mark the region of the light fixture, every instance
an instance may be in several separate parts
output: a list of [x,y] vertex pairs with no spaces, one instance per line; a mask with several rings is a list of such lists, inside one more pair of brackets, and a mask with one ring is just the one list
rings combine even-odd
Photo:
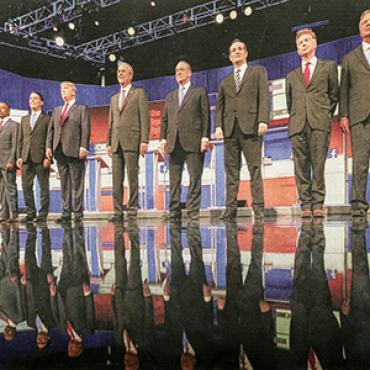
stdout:
[[53,28],[52,28],[54,32],[58,32],[59,30],[58,26],[57,25],[53,25]]
[[62,47],[63,46],[65,42],[63,37],[59,36],[58,36],[56,37],[55,38],[55,42],[58,47]]
[[74,22],[70,22],[68,23],[68,27],[71,31],[75,30],[76,27]]
[[100,26],[100,22],[97,18],[94,22],[94,24],[97,28],[98,27]]
[[130,26],[127,30],[129,36],[134,36],[136,32],[134,27]]
[[223,14],[219,13],[218,15],[217,13],[215,20],[216,18],[216,23],[220,24],[223,23],[224,19],[224,18]]
[[235,20],[237,18],[238,14],[236,10],[234,9],[235,10],[231,10],[229,14],[229,18],[232,20]]
[[115,54],[113,53],[112,53],[108,55],[108,60],[113,63],[114,62],[115,62],[117,58]]
[[244,10],[244,15],[246,16],[250,16],[253,12],[253,10],[251,6],[247,6]]
[[151,2],[150,0],[150,5],[151,7],[155,7],[156,6],[156,2],[153,0]]

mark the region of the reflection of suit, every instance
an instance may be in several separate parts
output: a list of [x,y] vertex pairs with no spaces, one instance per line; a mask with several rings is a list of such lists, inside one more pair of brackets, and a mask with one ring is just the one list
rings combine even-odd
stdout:
[[339,107],[339,117],[349,117],[351,134],[351,142],[353,161],[352,202],[352,207],[368,210],[368,202],[366,199],[366,193],[369,164],[369,152],[370,148],[368,138],[370,134],[370,105],[368,99],[368,92],[370,89],[370,67],[361,45],[343,57],[342,66]]
[[56,309],[55,304],[52,304],[53,297],[51,297],[49,289],[48,274],[53,275],[53,270],[51,257],[50,240],[50,230],[45,226],[42,230],[42,261],[40,267],[38,267],[36,256],[37,233],[35,228],[29,229],[27,234],[25,258],[26,274],[26,288],[27,300],[26,302],[27,324],[32,327],[36,327],[36,315],[38,315],[45,326],[49,329],[55,327],[57,323]]
[[0,314],[1,316],[5,315],[16,324],[17,324],[24,320],[23,303],[23,297],[20,280],[19,259],[19,233],[17,229],[13,228],[2,228],[0,230],[0,280]]
[[216,112],[216,127],[222,128],[225,139],[225,163],[227,198],[226,203],[227,211],[231,216],[235,216],[237,211],[237,195],[238,191],[241,161],[241,153],[242,151],[247,162],[251,180],[251,189],[253,200],[253,208],[259,210],[264,207],[263,187],[261,173],[261,156],[262,138],[258,136],[258,127],[260,122],[269,123],[269,93],[267,75],[266,70],[262,67],[248,65],[247,69],[244,74],[240,87],[239,92],[236,92],[233,73],[227,76],[222,80],[218,93]]
[[200,207],[201,195],[201,180],[203,165],[204,153],[200,152],[201,138],[209,138],[210,132],[210,122],[208,97],[204,88],[190,85],[180,107],[179,104],[179,88],[169,93],[166,99],[165,108],[161,126],[161,140],[166,139],[170,156],[170,184],[171,190],[170,211],[180,213],[180,201],[181,179],[184,163],[187,163],[190,179],[187,207],[189,213],[198,213]]
[[49,169],[43,168],[43,160],[45,159],[48,125],[50,121],[50,117],[46,114],[41,112],[32,131],[30,125],[31,115],[24,116],[21,121],[17,159],[22,158],[22,187],[28,215],[32,216],[36,216],[36,211],[34,199],[33,185],[35,176],[37,177],[41,192],[41,208],[39,212],[39,217],[47,217],[49,206]]
[[95,328],[95,314],[94,295],[92,291],[87,295],[84,294],[83,287],[84,284],[89,285],[88,265],[87,264],[84,238],[82,226],[78,226],[73,230],[69,225],[64,227],[63,244],[63,265],[58,286],[59,299],[59,319],[61,328],[66,330],[66,321],[69,321],[77,334],[81,336],[92,333]]
[[264,300],[263,272],[262,265],[262,260],[264,248],[264,224],[255,224],[253,227],[253,236],[252,243],[251,260],[246,278],[244,282],[240,297],[240,328],[241,342],[246,353],[253,368],[264,369],[274,369],[276,365],[274,341],[274,328],[271,309],[267,312],[261,312],[260,307],[260,302]]
[[202,253],[201,238],[199,226],[189,222],[187,230],[188,242],[191,259],[189,269],[189,273],[187,274],[182,256],[181,233],[180,227],[172,225],[170,230],[171,238],[171,259],[172,281],[170,293],[170,304],[173,306],[171,310],[173,315],[178,315],[175,320],[181,323],[188,339],[195,352],[198,365],[203,362],[210,363],[213,359],[213,352],[214,348],[211,342],[213,317],[212,306],[212,302],[205,302],[203,298],[203,284],[207,284],[205,273],[205,268],[202,259]]
[[79,158],[79,151],[81,147],[89,150],[90,134],[90,117],[88,107],[74,103],[69,109],[63,124],[61,122],[61,118],[63,106],[56,107],[53,111],[48,130],[48,138],[47,147],[53,150],[54,155],[57,161],[61,183],[62,195],[63,216],[69,217],[72,209],[72,200],[75,215],[82,216],[83,210],[84,187],[85,171],[85,161]]
[[365,228],[362,230],[356,230],[352,228],[351,236],[352,246],[352,282],[350,294],[350,310],[349,315],[341,315],[342,326],[343,330],[343,337],[346,356],[348,362],[352,368],[360,370],[370,369],[370,360],[369,356],[370,346],[370,287],[369,270],[365,232]]
[[324,260],[325,238],[322,226],[314,227],[302,226],[295,258],[295,265],[293,283],[293,291],[290,304],[291,308],[290,345],[292,356],[292,360],[297,368],[306,368],[310,346],[314,350],[323,368],[333,368],[341,364],[342,358],[341,340],[338,322],[333,314],[332,302],[327,279],[324,268]]
[[[0,205],[0,217],[8,218],[17,215],[17,200],[16,177],[16,154],[19,128],[19,124],[10,119],[0,128]],[[7,163],[12,163],[14,166],[13,170],[9,171],[5,170]]]
[[301,66],[288,74],[286,80],[286,94],[288,111],[290,115],[289,134],[292,140],[292,147],[294,159],[296,181],[302,209],[321,209],[325,199],[325,191],[324,170],[327,154],[333,114],[338,100],[338,83],[337,66],[334,61],[327,61],[317,60],[308,88],[304,79]]
[[131,87],[125,100],[121,111],[119,105],[120,93],[113,96],[111,100],[109,115],[107,139],[107,147],[111,146],[112,152],[113,199],[114,214],[121,216],[123,211],[123,192],[124,172],[126,166],[129,186],[129,198],[127,208],[128,212],[136,215],[138,207],[138,177],[139,163],[138,165],[140,143],[148,143],[150,126],[149,120],[148,104],[144,89]]

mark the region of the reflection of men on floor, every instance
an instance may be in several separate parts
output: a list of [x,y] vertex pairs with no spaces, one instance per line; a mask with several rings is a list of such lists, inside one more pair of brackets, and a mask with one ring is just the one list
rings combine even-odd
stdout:
[[17,325],[24,320],[23,300],[23,296],[20,283],[21,275],[19,268],[19,234],[18,229],[5,227],[1,224],[0,229],[0,319],[4,321],[6,325],[4,332],[4,336],[5,340],[10,341],[14,339]]
[[37,330],[36,344],[39,349],[43,349],[48,345],[49,339],[49,330],[57,326],[58,319],[56,309],[56,302],[52,303],[56,296],[56,291],[52,287],[54,282],[50,243],[50,231],[46,226],[42,228],[42,260],[39,268],[36,255],[37,232],[36,228],[30,223],[27,227],[27,234],[25,258],[26,279],[22,278],[22,284],[25,284],[26,292],[26,315],[27,325]]
[[249,361],[254,368],[261,369],[272,369],[276,368],[276,364],[274,338],[274,327],[271,309],[264,297],[263,269],[264,235],[264,227],[263,223],[258,223],[253,225],[253,235],[250,265],[240,294],[240,342],[242,346],[240,354],[240,360],[244,362]]
[[[136,223],[129,223],[128,228],[128,234],[130,242],[130,248],[126,250],[123,235],[123,227],[119,224],[115,224],[115,265],[116,281],[111,290],[112,296],[112,301],[114,325],[117,342],[124,346],[125,351],[124,360],[126,369],[137,369],[147,353],[151,351],[151,330],[153,326],[153,310],[150,290],[147,281],[142,281],[138,227]],[[127,260],[127,255],[130,255],[130,261],[128,267]]]
[[72,230],[71,225],[64,225],[63,246],[63,262],[58,289],[59,326],[69,334],[68,355],[71,357],[78,357],[83,351],[83,337],[93,332],[95,328],[95,316],[94,295],[89,286],[89,271],[86,256],[83,228],[80,223]]
[[334,368],[342,363],[342,351],[339,325],[333,313],[332,301],[324,266],[325,235],[322,225],[314,226],[309,223],[302,226],[295,257],[293,285],[293,291],[290,304],[291,310],[290,343],[292,361],[297,368],[306,368],[310,347],[315,353],[323,368]]
[[217,362],[221,367],[232,368],[237,368],[239,364],[238,362],[239,352],[239,317],[240,303],[239,303],[241,291],[243,285],[242,278],[242,269],[240,257],[240,253],[238,243],[238,226],[236,222],[228,222],[226,225],[227,249],[226,284],[226,297],[217,297],[217,315],[218,327],[220,332],[219,341],[217,348]]
[[367,225],[364,223],[359,227],[353,224],[351,232],[352,250],[352,280],[349,295],[342,305],[341,312],[341,318],[346,358],[351,369],[364,370],[370,368],[370,359],[369,355],[370,351],[370,287],[369,270],[367,249],[365,233]]
[[195,363],[200,366],[207,366],[212,363],[214,354],[214,347],[211,342],[212,334],[213,315],[210,288],[207,283],[205,273],[205,268],[202,259],[202,254],[201,237],[199,227],[196,223],[192,222],[188,224],[187,231],[188,244],[191,260],[189,265],[185,263],[182,255],[183,251],[181,240],[181,230],[180,225],[172,224],[170,229],[171,239],[171,270],[172,274],[170,286],[166,288],[167,292],[166,312],[171,316],[172,322],[177,322],[181,323],[183,332],[182,333],[183,353],[180,361],[183,368],[191,369],[195,367]]

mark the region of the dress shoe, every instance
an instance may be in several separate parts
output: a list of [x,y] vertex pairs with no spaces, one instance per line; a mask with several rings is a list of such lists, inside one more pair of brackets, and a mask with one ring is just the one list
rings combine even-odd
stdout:
[[351,229],[353,231],[362,231],[366,230],[366,229],[368,225],[367,219],[364,217],[357,217],[353,219]]
[[75,214],[74,217],[74,221],[75,223],[79,223],[83,221],[83,215],[77,214]]
[[62,216],[58,218],[54,221],[57,223],[62,224],[66,224],[70,223],[71,220],[70,217],[66,216]]
[[301,213],[301,218],[312,218],[312,211],[308,209],[304,209],[306,210],[302,210]]
[[36,222],[41,223],[46,222],[47,220],[47,216],[40,216],[40,215],[36,217]]
[[26,215],[26,217],[24,217],[21,221],[21,223],[31,223],[35,220],[35,216],[33,215]]
[[316,218],[323,218],[324,216],[324,212],[322,208],[318,209],[313,210],[313,217]]
[[121,214],[115,214],[108,219],[110,223],[111,222],[123,222],[123,215]]
[[264,219],[264,209],[260,207],[258,208],[253,209],[254,213],[254,216],[255,220],[260,220]]
[[191,221],[199,221],[200,216],[199,213],[200,212],[188,212],[187,215],[188,220]]
[[358,208],[356,209],[352,209],[352,216],[355,217],[367,217],[367,210],[365,209]]
[[234,221],[236,217],[236,212],[231,212],[225,211],[219,218],[219,220],[226,221]]

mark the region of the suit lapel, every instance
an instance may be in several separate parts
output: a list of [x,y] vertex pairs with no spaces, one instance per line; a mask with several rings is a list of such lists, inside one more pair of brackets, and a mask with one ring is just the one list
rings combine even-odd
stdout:
[[324,64],[321,60],[317,60],[317,63],[313,73],[310,81],[310,85],[307,87],[309,88],[317,77],[316,77],[318,74],[319,76]]
[[[64,121],[64,123],[68,120],[70,113],[77,107],[77,103],[74,103],[70,108],[68,111]],[[64,108],[62,107],[61,107],[62,109]]]
[[[32,130],[30,131],[33,132],[34,132],[40,123],[41,119],[42,121],[43,116],[43,112],[41,112],[38,117]],[[29,123],[28,121],[28,125],[30,128],[30,121],[31,117],[29,115],[28,119]]]
[[240,87],[238,92],[236,93],[236,88],[235,83],[234,74],[233,72],[232,77],[234,85],[234,90],[236,94],[238,96],[246,82],[249,78],[251,74],[253,68],[250,66],[248,66],[243,76],[243,78],[240,84]]
[[304,76],[303,75],[301,66],[299,67],[295,70],[295,72],[299,81],[303,84],[305,88],[307,88],[306,83],[304,79]]
[[362,46],[360,45],[359,47],[355,49],[355,54],[363,65],[364,65],[367,70],[370,71],[370,66],[366,57],[363,50]]
[[[181,106],[180,105],[178,110],[179,112],[186,103],[189,98],[194,91],[195,89],[193,85],[191,84],[183,99]],[[177,103],[179,102],[179,98],[178,89],[177,90]]]
[[31,128],[30,123],[31,119],[31,115],[28,115],[25,120],[25,129],[27,134],[31,134]]

